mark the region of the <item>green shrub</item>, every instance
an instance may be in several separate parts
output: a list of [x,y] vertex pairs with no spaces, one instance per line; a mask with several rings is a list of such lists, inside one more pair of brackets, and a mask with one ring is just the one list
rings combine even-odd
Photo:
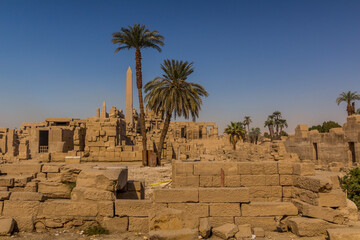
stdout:
[[360,168],[355,168],[351,170],[344,176],[344,177],[340,179],[341,189],[346,190],[348,199],[349,199],[355,203],[359,210],[360,208]]
[[109,234],[109,231],[101,226],[102,225],[92,225],[94,226],[89,226],[84,232],[85,235],[94,235]]

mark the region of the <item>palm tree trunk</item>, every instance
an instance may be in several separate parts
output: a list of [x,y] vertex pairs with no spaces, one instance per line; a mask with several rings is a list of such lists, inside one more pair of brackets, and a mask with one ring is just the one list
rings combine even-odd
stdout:
[[352,115],[352,107],[350,102],[348,102],[347,106],[347,110],[348,116]]
[[142,139],[143,151],[143,157],[142,162],[143,166],[147,166],[148,164],[147,149],[147,142],[145,124],[145,117],[143,100],[142,93],[142,72],[141,67],[142,69],[141,62],[141,52],[139,48],[137,48],[136,51],[136,80],[138,91],[139,102],[140,108],[140,123]]
[[160,166],[161,164],[161,156],[165,139],[168,131],[171,119],[172,111],[167,111],[165,120],[163,129],[161,133],[160,140],[157,151],[157,165]]

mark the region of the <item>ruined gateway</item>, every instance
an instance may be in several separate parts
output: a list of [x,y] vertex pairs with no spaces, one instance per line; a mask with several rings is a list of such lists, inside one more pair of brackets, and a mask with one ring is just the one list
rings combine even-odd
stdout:
[[[307,126],[299,124],[294,134],[285,141],[263,142],[258,145],[239,143],[239,150],[233,152],[226,136],[219,137],[216,123],[194,122],[172,122],[163,155],[165,159],[172,160],[168,168],[173,182],[159,184],[149,197],[145,197],[145,190],[149,187],[146,182],[129,178],[130,168],[125,166],[132,161],[141,161],[141,138],[139,132],[138,115],[132,105],[132,74],[129,68],[127,76],[126,114],[112,106],[108,114],[105,102],[101,110],[97,109],[96,115],[85,120],[75,119],[47,119],[41,123],[24,123],[20,129],[0,128],[0,154],[2,161],[0,165],[0,235],[11,234],[15,231],[42,232],[65,229],[85,229],[92,225],[101,225],[112,233],[134,232],[143,234],[151,239],[196,239],[214,236],[221,239],[250,239],[254,235],[259,239],[265,239],[275,232],[292,232],[291,238],[327,237],[331,240],[346,239],[360,239],[360,226],[357,207],[340,188],[339,177],[346,170],[359,163],[360,116],[348,117],[347,122],[342,129],[333,129],[329,134],[321,134],[307,130]],[[149,150],[155,150],[163,123],[161,119],[149,110],[146,114],[146,124],[149,140]],[[145,171],[152,170],[146,166]]]

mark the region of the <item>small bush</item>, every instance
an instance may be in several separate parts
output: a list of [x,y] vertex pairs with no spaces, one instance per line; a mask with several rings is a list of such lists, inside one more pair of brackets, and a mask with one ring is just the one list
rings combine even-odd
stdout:
[[71,193],[72,191],[76,186],[76,183],[74,182],[64,182],[64,183],[69,189]]
[[89,235],[94,235],[109,234],[109,231],[101,226],[102,225],[96,225],[92,226],[89,226],[84,232],[84,234],[88,235],[91,236]]
[[355,203],[359,210],[360,208],[360,168],[355,168],[351,170],[344,176],[344,177],[340,179],[341,189],[346,190],[348,199],[349,199]]

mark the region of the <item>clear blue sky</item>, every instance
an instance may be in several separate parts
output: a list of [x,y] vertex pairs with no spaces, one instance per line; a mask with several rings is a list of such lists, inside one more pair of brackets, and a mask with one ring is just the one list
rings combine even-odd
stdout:
[[[161,74],[160,65],[165,58],[194,61],[196,72],[187,80],[198,82],[206,88],[211,95],[204,101],[199,121],[216,121],[222,130],[229,121],[242,121],[245,114],[252,117],[254,126],[262,127],[267,116],[276,110],[281,111],[289,124],[288,132],[293,132],[296,125],[302,123],[311,125],[334,119],[343,125],[346,118],[345,104],[337,106],[335,100],[342,91],[360,91],[360,1],[290,1],[286,0],[240,1],[124,1],[56,0],[50,1],[0,0],[0,127],[19,127],[22,122],[41,122],[47,117],[74,117],[85,118],[94,115],[105,99],[108,107],[114,106],[125,110],[125,80],[127,67],[131,66],[135,73],[134,51],[125,51],[114,54],[116,46],[111,43],[111,35],[122,27],[136,23],[146,24],[150,30],[157,29],[165,38],[165,45],[161,53],[150,49],[143,51],[143,77],[146,82]],[[137,94],[133,100],[137,108]]]

